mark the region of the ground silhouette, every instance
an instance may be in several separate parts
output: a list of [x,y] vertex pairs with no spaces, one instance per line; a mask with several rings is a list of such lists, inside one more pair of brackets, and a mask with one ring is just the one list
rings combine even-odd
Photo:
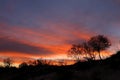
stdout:
[[0,67],[0,80],[120,80],[120,75],[119,77],[120,71],[120,51],[117,52],[117,53],[106,59],[102,60],[94,60],[83,62],[78,62],[73,65],[63,66],[65,65],[60,66],[56,66],[44,64],[39,64],[35,66],[29,65],[30,66],[26,65],[19,67],[21,68],[9,67]]

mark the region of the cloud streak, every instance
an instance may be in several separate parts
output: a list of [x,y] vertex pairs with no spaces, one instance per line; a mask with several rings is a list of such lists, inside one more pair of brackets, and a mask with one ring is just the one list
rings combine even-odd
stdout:
[[30,2],[21,0],[22,1],[9,1],[1,0],[0,3],[0,35],[1,33],[0,40],[0,53],[3,57],[5,55],[1,53],[5,53],[7,55],[14,55],[19,56],[30,55],[32,57],[38,54],[38,55],[50,57],[51,56],[55,56],[62,55],[66,56],[67,52],[67,51],[71,46],[73,44],[80,43],[84,41],[89,39],[91,37],[100,34],[110,37],[111,40],[113,44],[112,48],[113,47],[117,44],[120,36],[120,30],[119,32],[120,26],[120,9],[119,0],[111,0],[107,1],[101,0],[65,0],[50,0],[52,1],[46,0],[36,0],[34,3],[32,0],[28,1]]
[[21,42],[16,41],[5,37],[0,37],[0,52],[17,52],[22,53],[35,54],[48,54],[49,53],[50,54],[52,52],[44,48],[40,47],[33,46],[28,44],[25,44]]

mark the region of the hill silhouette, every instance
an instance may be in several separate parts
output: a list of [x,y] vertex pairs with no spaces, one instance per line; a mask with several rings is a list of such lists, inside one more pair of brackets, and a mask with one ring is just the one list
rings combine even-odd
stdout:
[[68,65],[64,66],[66,65],[59,66],[43,64],[39,64],[34,66],[30,65],[29,66],[27,65],[21,66],[20,68],[10,67],[0,67],[0,80],[120,80],[120,75],[119,77],[120,71],[120,51],[117,52],[117,53],[108,58],[104,60],[94,60],[83,62],[78,62],[73,65]]
[[119,51],[115,54],[114,54],[110,57],[105,60],[117,61],[120,61],[120,51]]

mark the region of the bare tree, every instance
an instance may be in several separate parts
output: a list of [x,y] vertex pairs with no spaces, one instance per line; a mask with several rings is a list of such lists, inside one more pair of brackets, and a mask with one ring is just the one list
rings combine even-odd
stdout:
[[90,46],[89,46],[88,42],[84,42],[82,45],[84,54],[86,56],[84,58],[87,60],[95,60],[96,55],[95,55],[92,47]]
[[11,66],[13,62],[10,58],[7,58],[3,60],[4,66],[6,67],[10,67]]
[[72,57],[78,60],[79,62],[80,58],[82,58],[83,56],[84,59],[89,60],[94,60],[95,59],[95,55],[92,48],[91,49],[91,45],[90,47],[87,42],[83,42],[82,44],[74,45],[72,47],[68,52],[68,56],[71,57]]
[[102,59],[100,52],[103,50],[106,50],[110,45],[111,47],[111,44],[107,37],[106,37],[102,35],[99,35],[95,36],[91,38],[90,39],[88,42],[88,44],[92,47],[94,51],[98,52],[100,60]]
[[72,45],[71,49],[69,50],[68,51],[68,57],[71,57],[77,59],[79,61],[81,56],[83,52],[82,51],[82,47],[81,49],[82,45],[80,44],[78,45]]

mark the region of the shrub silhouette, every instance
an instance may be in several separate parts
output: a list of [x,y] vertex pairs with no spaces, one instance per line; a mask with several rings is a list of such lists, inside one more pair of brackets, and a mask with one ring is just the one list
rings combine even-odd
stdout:
[[20,64],[19,67],[19,68],[26,67],[29,65],[25,62],[24,62]]
[[10,58],[7,58],[3,60],[4,66],[7,67],[11,67],[11,66],[13,62]]

